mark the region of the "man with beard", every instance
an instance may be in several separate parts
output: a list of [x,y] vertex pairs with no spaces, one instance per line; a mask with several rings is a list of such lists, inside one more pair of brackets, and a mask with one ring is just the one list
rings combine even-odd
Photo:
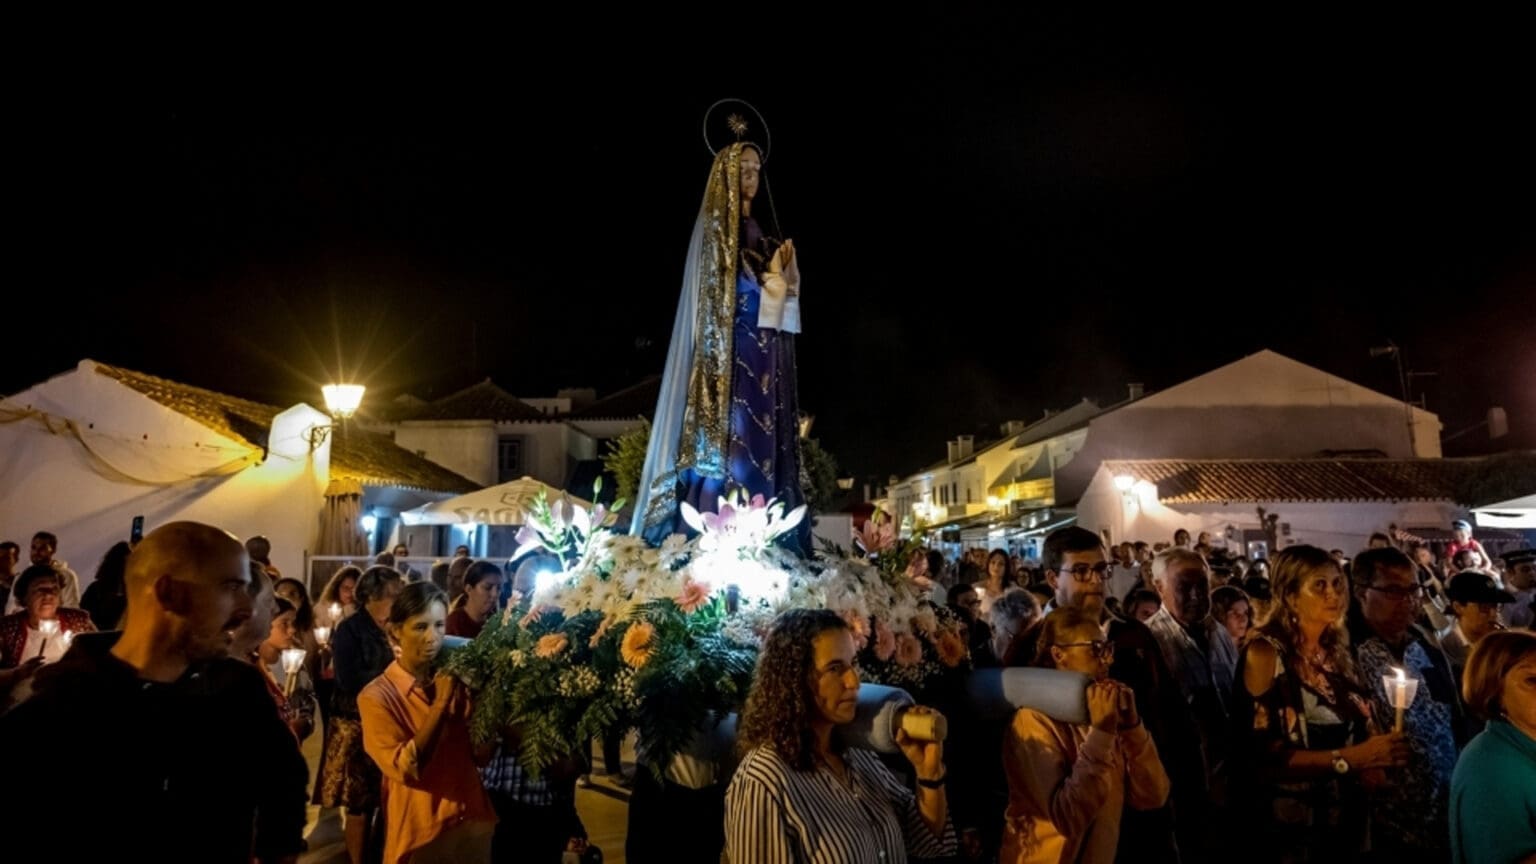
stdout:
[[131,552],[126,569],[126,609],[122,631],[78,636],[63,659],[37,673],[32,699],[0,719],[0,739],[14,743],[6,770],[26,782],[0,784],[0,812],[27,829],[14,835],[8,851],[19,861],[64,855],[73,860],[138,860],[215,862],[294,861],[303,846],[306,766],[273,707],[260,673],[252,665],[227,657],[233,635],[252,614],[250,559],[240,542],[225,531],[195,522],[174,522],[154,530]]

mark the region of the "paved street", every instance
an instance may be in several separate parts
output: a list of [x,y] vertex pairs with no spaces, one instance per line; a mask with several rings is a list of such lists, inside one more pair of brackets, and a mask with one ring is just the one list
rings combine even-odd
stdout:
[[[605,864],[624,864],[624,841],[627,819],[627,791],[599,773],[593,776],[593,785],[577,790],[577,809],[591,841],[603,849]],[[311,850],[300,858],[300,864],[347,864],[339,811],[311,806],[305,833]],[[316,732],[304,746],[304,752],[310,767],[311,785],[319,763],[322,736]],[[624,771],[634,771],[632,738],[626,742],[623,752]]]

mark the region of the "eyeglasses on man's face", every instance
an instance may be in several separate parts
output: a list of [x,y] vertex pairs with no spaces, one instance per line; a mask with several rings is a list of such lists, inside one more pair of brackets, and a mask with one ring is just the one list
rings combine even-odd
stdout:
[[1421,585],[1407,586],[1369,585],[1367,589],[1386,594],[1393,600],[1401,601],[1407,599],[1417,600],[1423,597],[1424,591]]
[[1107,580],[1110,568],[1109,562],[1101,562],[1091,565],[1084,563],[1076,564],[1069,568],[1063,568],[1062,572],[1070,573],[1074,580],[1081,583],[1087,583],[1092,578],[1102,582]]
[[1095,640],[1087,642],[1057,643],[1055,647],[1063,648],[1082,647],[1087,647],[1095,659],[1107,659],[1113,656],[1115,652],[1115,644],[1107,640]]

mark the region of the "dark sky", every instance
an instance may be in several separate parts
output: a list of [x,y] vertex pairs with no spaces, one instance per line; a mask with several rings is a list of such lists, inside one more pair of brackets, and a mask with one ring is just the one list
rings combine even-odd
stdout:
[[[375,399],[403,390],[436,396],[488,376],[518,395],[549,395],[564,385],[612,390],[659,370],[709,158],[699,130],[705,108],[724,96],[753,101],[773,132],[766,177],[785,233],[797,239],[805,282],[800,391],[822,441],[852,472],[905,473],[943,456],[945,439],[1093,397],[1112,402],[1131,380],[1162,388],[1265,347],[1395,395],[1396,367],[1367,353],[1389,338],[1399,344],[1429,407],[1455,432],[1480,421],[1491,404],[1508,408],[1516,445],[1536,446],[1536,149],[1531,120],[1536,76],[1510,22],[1397,24],[1116,18],[1112,23],[927,17],[834,34],[799,20],[782,41],[729,72],[688,61],[699,40],[559,40],[533,52],[436,45],[432,59],[396,49],[256,64],[170,65],[151,77],[104,66],[80,82],[31,89],[11,115],[13,251],[24,264],[9,293],[12,338],[0,389],[12,393],[89,357],[228,392],[282,402],[320,398],[313,388],[342,369],[359,374]],[[45,338],[22,351],[22,329]],[[1454,444],[1481,447],[1476,431]]]

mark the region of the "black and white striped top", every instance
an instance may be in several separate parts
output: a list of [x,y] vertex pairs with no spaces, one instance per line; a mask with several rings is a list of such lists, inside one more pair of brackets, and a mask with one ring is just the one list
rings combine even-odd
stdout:
[[771,748],[759,747],[749,752],[736,771],[726,793],[725,822],[726,846],[731,864],[896,864],[907,861],[909,854],[919,857],[942,857],[956,854],[954,826],[946,824],[943,837],[935,837],[922,818],[914,792],[902,784],[871,751],[851,749],[843,753],[852,788],[822,766],[810,771],[796,771]]

